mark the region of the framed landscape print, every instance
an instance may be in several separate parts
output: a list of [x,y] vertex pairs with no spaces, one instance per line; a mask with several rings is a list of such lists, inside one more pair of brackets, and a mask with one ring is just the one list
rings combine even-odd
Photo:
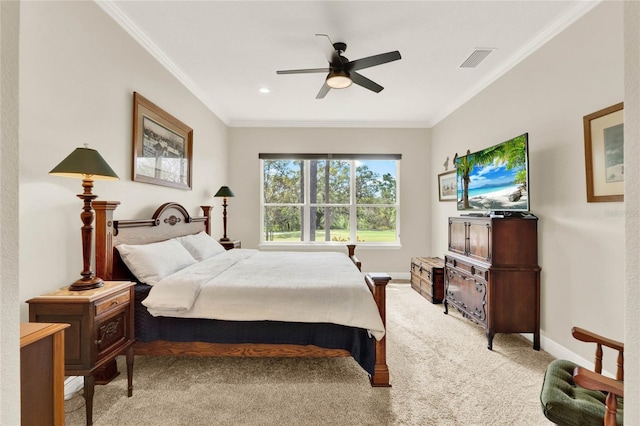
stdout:
[[587,202],[612,202],[624,200],[624,158],[623,154],[624,142],[623,103],[619,103],[583,117],[585,148],[585,160],[587,195]]
[[439,197],[439,201],[457,201],[457,179],[456,170],[451,171],[445,172],[438,175]]
[[166,112],[139,94],[134,91],[133,134],[133,180],[135,181],[167,186],[187,190],[191,190],[193,130],[188,126]]

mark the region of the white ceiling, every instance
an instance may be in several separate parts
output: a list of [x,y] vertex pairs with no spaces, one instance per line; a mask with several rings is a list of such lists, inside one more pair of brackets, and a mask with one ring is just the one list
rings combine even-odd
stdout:
[[[161,62],[206,105],[229,126],[431,127],[593,7],[596,1],[313,1],[116,1],[96,2]],[[314,99],[324,81],[325,74],[276,75],[276,70],[328,67],[325,52],[330,43],[325,37],[317,37],[316,33],[328,34],[333,42],[346,42],[348,47],[344,55],[351,60],[396,50],[401,51],[401,60],[361,70],[361,74],[383,86],[384,90],[377,94],[356,85],[340,90],[331,90],[323,100]],[[477,48],[495,48],[476,68],[459,68],[469,55]],[[259,93],[261,87],[270,88],[269,94]]]

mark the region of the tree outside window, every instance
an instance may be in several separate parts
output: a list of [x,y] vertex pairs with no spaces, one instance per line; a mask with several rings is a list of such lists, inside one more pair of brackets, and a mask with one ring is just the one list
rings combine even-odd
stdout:
[[308,159],[269,158],[261,160],[263,177],[262,198],[263,219],[262,224],[262,241],[266,243],[293,243],[297,242],[314,243],[396,243],[398,239],[397,212],[397,170],[400,163],[395,159],[326,159]]

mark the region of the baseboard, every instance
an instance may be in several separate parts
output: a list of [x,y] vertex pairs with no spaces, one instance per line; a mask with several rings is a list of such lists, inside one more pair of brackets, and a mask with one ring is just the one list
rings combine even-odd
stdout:
[[[541,339],[541,345],[545,351],[551,354],[556,358],[561,359],[565,359],[590,369],[593,370],[594,366],[593,360],[588,360],[571,351],[563,346],[552,340],[543,336]],[[595,346],[593,346],[594,350],[595,352]]]
[[394,272],[392,273],[387,273],[391,276],[392,280],[404,280],[408,281],[411,279],[411,275],[410,272]]
[[84,387],[84,376],[70,376],[65,379],[64,386],[64,400],[68,400],[80,390]]
[[[573,362],[586,368],[592,370],[594,369],[594,364],[593,360],[588,360],[573,352],[561,345],[551,339],[541,336],[541,349],[555,357],[557,359],[564,359]],[[603,366],[603,375],[614,378],[616,376],[605,368],[607,366]],[[533,341],[533,334],[521,334],[528,340]]]

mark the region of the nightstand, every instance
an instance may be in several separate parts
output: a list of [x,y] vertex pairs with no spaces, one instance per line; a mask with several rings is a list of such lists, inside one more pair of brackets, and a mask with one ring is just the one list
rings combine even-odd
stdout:
[[[55,291],[28,300],[30,322],[63,323],[71,324],[64,332],[65,376],[84,376],[84,396],[86,404],[86,415],[87,425],[92,425],[92,415],[94,388],[95,384],[106,384],[118,374],[114,361],[118,355],[126,353],[128,384],[128,397],[132,395],[133,352],[134,334],[133,314],[134,282],[124,281],[105,282],[103,287],[81,291],[70,291],[67,286]],[[100,371],[106,371],[110,377],[96,377]]]
[[239,240],[229,240],[223,241],[225,240],[220,240],[219,243],[227,250],[229,250],[235,248],[241,248],[241,241]]

